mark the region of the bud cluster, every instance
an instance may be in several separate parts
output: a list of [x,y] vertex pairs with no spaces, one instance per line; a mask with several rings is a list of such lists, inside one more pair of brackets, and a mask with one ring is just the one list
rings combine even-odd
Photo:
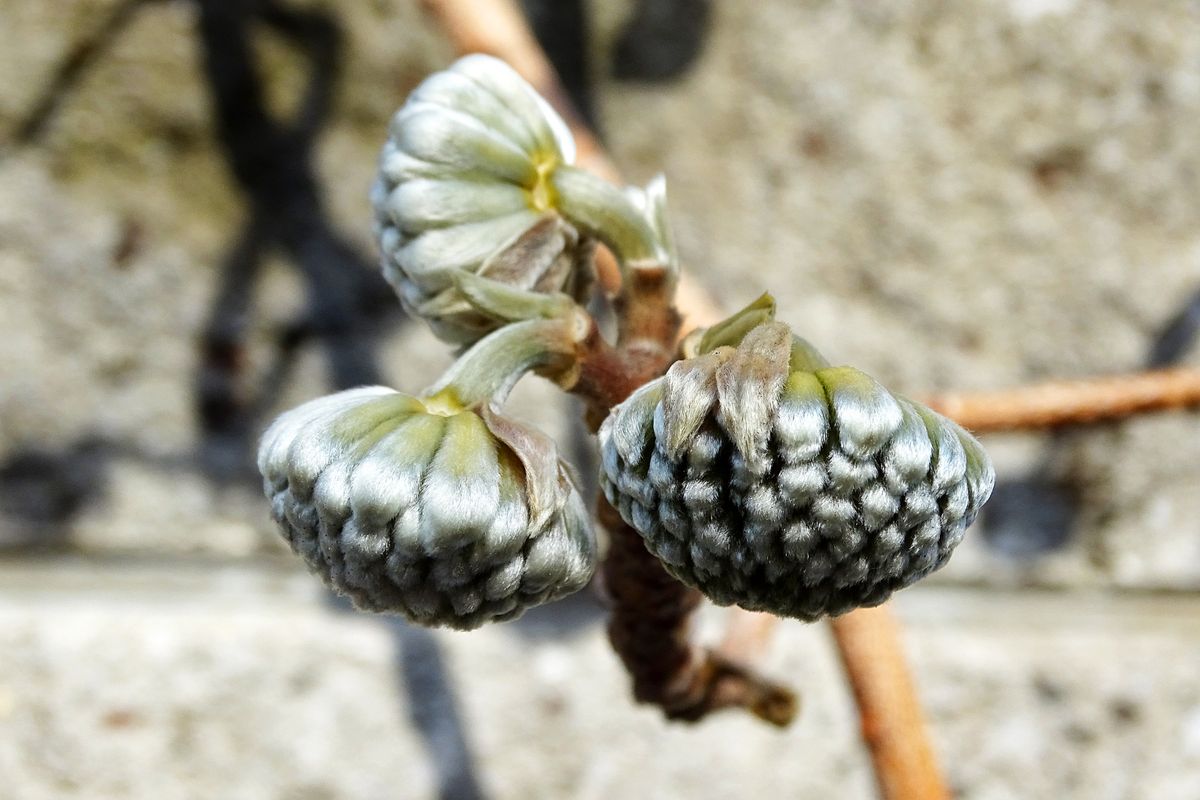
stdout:
[[[587,507],[550,437],[499,412],[511,387],[530,370],[578,388],[602,409],[647,374],[659,374],[673,349],[678,317],[669,303],[678,272],[665,206],[665,182],[624,190],[572,166],[575,145],[564,123],[510,67],[488,56],[474,54],[423,81],[392,120],[372,198],[385,275],[409,311],[464,351],[436,385],[418,397],[379,387],[354,389],[313,401],[282,415],[263,435],[258,460],[274,517],[293,550],[332,587],[367,610],[395,612],[421,624],[465,629],[504,619],[582,588],[593,574],[597,555]],[[965,430],[921,405],[893,394],[856,368],[832,366],[775,318],[773,302],[766,298],[685,343],[685,357],[613,409],[599,430],[604,494],[670,573],[716,601],[808,620],[879,602],[944,564],[993,488],[994,474],[985,452]],[[595,242],[611,249],[624,280],[614,348],[582,306],[591,288]],[[656,291],[641,298],[630,286]],[[620,390],[605,393],[604,378]]]

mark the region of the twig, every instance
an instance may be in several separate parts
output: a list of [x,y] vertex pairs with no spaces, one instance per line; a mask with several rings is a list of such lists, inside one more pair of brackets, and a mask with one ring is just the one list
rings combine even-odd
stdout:
[[[757,674],[749,665],[759,648],[747,653],[737,648],[751,642],[737,630],[718,650],[706,650],[692,643],[690,621],[703,596],[674,579],[647,551],[640,537],[606,501],[599,504],[600,523],[610,532],[609,550],[602,568],[604,584],[613,603],[608,629],[610,641],[632,678],[635,700],[659,706],[670,720],[696,721],[722,708],[743,708],[771,724],[784,727],[794,719],[798,703],[792,691]],[[571,389],[589,402],[589,422],[597,426],[611,408],[643,383],[660,375],[675,358],[680,319],[673,306],[672,285],[664,271],[642,269],[633,274],[615,301],[620,322],[616,347],[604,340],[595,328],[581,359],[580,376]]]
[[886,607],[860,609],[832,620],[832,629],[859,708],[863,737],[870,751],[881,795],[888,800],[941,800],[951,795],[940,774],[929,739],[923,734],[926,726],[909,671],[903,657],[898,624]]
[[733,659],[750,659],[755,660],[764,655],[768,649],[779,619],[769,613],[740,610],[740,613],[732,615],[726,627],[723,639],[716,648],[717,652]]
[[1144,412],[1167,410],[1200,405],[1200,369],[1176,368],[1123,375],[1070,381],[1057,381],[993,392],[957,392],[941,394],[925,399],[931,407],[975,432],[1038,429],[1116,419]]
[[[1044,428],[1108,420],[1145,412],[1200,405],[1200,369],[1173,369],[1086,380],[1055,382],[993,392],[949,392],[929,399],[927,404],[975,432]],[[506,60],[563,115],[577,141],[579,166],[616,181],[620,174],[594,135],[572,106],[554,71],[513,0],[422,0],[427,10],[439,20],[456,48],[462,53],[485,52]],[[714,301],[685,274],[677,294],[677,304],[684,317],[684,330],[713,323],[724,316]],[[614,291],[620,280],[612,274],[611,263],[601,265],[605,285]]]

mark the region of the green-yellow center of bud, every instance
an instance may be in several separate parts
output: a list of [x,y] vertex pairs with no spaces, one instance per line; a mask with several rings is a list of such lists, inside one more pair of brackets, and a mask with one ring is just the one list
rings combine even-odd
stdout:
[[532,187],[528,188],[530,207],[539,213],[553,209],[556,204],[556,193],[550,181],[550,176],[559,165],[560,161],[556,154],[550,153],[538,153],[533,156],[536,172],[536,178]]
[[452,417],[468,409],[460,400],[452,387],[448,387],[428,397],[422,398],[422,402],[427,412],[431,414],[446,417]]

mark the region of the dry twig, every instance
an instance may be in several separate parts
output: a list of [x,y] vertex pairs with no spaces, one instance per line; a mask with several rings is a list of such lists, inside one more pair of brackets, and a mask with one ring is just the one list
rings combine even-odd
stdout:
[[885,605],[878,608],[864,608],[833,619],[832,629],[859,708],[862,735],[869,748],[882,797],[892,800],[941,800],[950,796],[937,765],[928,736],[913,734],[925,731],[925,721],[902,650],[898,625]]
[[[598,509],[601,523],[610,533],[609,550],[602,568],[605,587],[612,603],[608,637],[632,678],[635,699],[657,706],[671,719],[695,721],[723,708],[744,708],[772,725],[785,726],[795,718],[797,701],[792,691],[757,674],[749,665],[750,655],[735,648],[750,641],[736,636],[716,651],[698,647],[691,640],[690,621],[703,596],[673,578],[646,549],[640,537],[603,498]],[[588,350],[581,359],[581,375],[572,390],[589,401],[589,421],[597,426],[611,408],[639,386],[663,373],[675,358],[680,319],[673,306],[673,287],[665,272],[640,269],[616,299],[621,323],[615,348],[593,331]]]
[[[702,650],[691,643],[688,621],[701,596],[669,577],[610,506],[601,503],[600,517],[613,536],[605,569],[606,588],[615,601],[609,635],[633,679],[636,699],[659,705],[670,718],[696,720],[720,708],[741,707],[774,724],[785,725],[794,717],[797,702],[790,691],[755,674],[746,665],[764,650],[775,625],[775,618],[734,609],[726,639],[716,650]],[[459,52],[486,52],[508,61],[564,114],[580,144],[580,163],[610,178],[617,173],[591,134],[570,107],[552,70],[516,8],[509,0],[424,0],[425,8],[439,20]],[[606,406],[621,398],[641,381],[653,377],[668,364],[643,364],[641,369],[622,369],[621,354],[598,346],[595,357],[585,362],[581,384],[593,383],[611,389],[619,383],[612,377],[625,372],[623,385],[603,398]],[[880,785],[941,785],[931,757],[910,764],[901,757],[882,758],[891,753],[883,739],[872,750],[877,770],[891,770],[898,776],[879,776]],[[898,708],[910,711],[887,730],[901,735],[909,744],[909,752],[932,753],[910,683],[894,682],[892,688],[907,688],[910,696],[899,699]],[[686,329],[720,319],[717,304],[692,285],[683,284],[677,294]],[[879,639],[875,654],[887,675],[908,675],[895,630]],[[859,671],[861,659],[846,659],[848,672],[857,694],[878,700],[882,695],[858,684],[872,679],[876,671]],[[887,704],[872,706],[873,719],[892,719]],[[877,634],[891,618],[882,612],[871,612]],[[631,351],[629,337],[623,337],[627,356]],[[611,289],[619,284],[610,277],[605,283]]]
[[[759,676],[748,668],[746,646],[756,651],[766,642],[760,637],[738,638],[743,626],[733,625],[726,643],[714,650],[704,650],[691,643],[689,620],[703,598],[699,592],[685,587],[666,573],[647,552],[638,533],[628,526],[609,504],[601,502],[600,521],[610,533],[609,552],[603,567],[606,588],[614,603],[609,631],[613,645],[631,675],[635,700],[659,706],[668,718],[694,722],[722,708],[745,708],[758,717],[776,726],[785,726],[795,718],[797,699],[790,689]],[[761,623],[756,615],[745,614],[734,618]]]
[[926,398],[927,405],[975,432],[985,432],[1036,429],[1117,419],[1140,413],[1200,406],[1200,369],[1176,368],[1124,375],[1067,381],[1055,381],[1007,390],[984,392],[952,392]]

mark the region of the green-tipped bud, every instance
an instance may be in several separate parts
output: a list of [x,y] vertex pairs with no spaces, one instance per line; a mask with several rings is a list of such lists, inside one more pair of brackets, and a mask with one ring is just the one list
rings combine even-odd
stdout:
[[468,345],[503,323],[472,305],[455,284],[453,273],[466,272],[483,276],[523,292],[583,294],[590,274],[590,245],[555,211],[548,178],[556,168],[574,159],[574,142],[564,122],[509,66],[486,55],[470,55],[422,82],[392,120],[372,195],[384,273],[411,312],[426,319],[441,339]]
[[576,148],[565,123],[512,68],[495,58],[477,54],[460,59],[447,70],[430,76],[416,89],[392,120],[372,195],[384,273],[410,312],[427,320],[441,339],[467,345],[506,322],[471,302],[453,278],[456,273],[471,273],[527,293],[562,293],[578,300],[585,298],[591,283],[594,238],[607,243],[624,263],[670,260],[662,186],[629,195],[599,178],[571,167]]
[[396,613],[422,625],[470,629],[488,622],[516,618],[526,609],[583,588],[594,570],[596,549],[587,509],[552,440],[536,430],[499,414],[487,403],[478,412],[460,405],[447,392],[421,399],[378,386],[346,391],[305,404],[281,416],[263,435],[257,460],[274,517],[291,547],[327,584],[365,610]]
[[[671,573],[716,601],[808,620],[884,602],[896,590],[911,584],[945,563],[993,489],[994,473],[988,457],[975,438],[953,422],[919,404],[893,394],[862,372],[850,367],[832,367],[808,344],[779,322],[761,321],[747,332],[735,320],[715,330],[716,348],[676,363],[664,377],[646,385],[613,410],[600,429],[605,495]],[[747,312],[759,316],[765,307],[759,304]]]

